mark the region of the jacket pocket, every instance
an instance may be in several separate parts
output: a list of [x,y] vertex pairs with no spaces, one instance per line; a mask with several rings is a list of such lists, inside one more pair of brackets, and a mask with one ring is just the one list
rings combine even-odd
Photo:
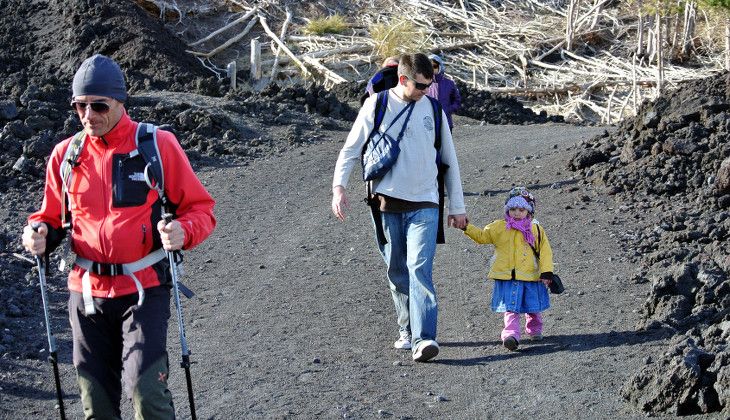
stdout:
[[142,157],[138,155],[131,157],[127,154],[115,154],[113,157],[113,166],[112,183],[113,207],[132,207],[142,205],[146,203],[148,194],[150,190],[144,178],[144,170],[146,163]]

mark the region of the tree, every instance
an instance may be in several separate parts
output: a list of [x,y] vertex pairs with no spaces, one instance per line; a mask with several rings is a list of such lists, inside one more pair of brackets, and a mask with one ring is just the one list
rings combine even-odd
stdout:
[[717,9],[726,13],[725,24],[725,69],[730,71],[730,0],[703,0],[703,2],[709,6]]

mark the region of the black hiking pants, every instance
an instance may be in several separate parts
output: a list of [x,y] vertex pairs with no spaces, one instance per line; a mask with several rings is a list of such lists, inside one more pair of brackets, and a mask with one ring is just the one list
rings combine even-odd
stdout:
[[121,419],[120,408],[122,385],[128,397],[133,400],[136,419],[175,419],[175,414],[171,396],[167,384],[169,370],[166,343],[170,306],[170,289],[164,285],[145,289],[145,298],[142,306],[137,306],[137,293],[115,298],[94,298],[95,314],[87,316],[84,311],[83,299],[81,293],[71,292],[69,300],[69,315],[73,336],[73,360],[76,370],[85,419]]

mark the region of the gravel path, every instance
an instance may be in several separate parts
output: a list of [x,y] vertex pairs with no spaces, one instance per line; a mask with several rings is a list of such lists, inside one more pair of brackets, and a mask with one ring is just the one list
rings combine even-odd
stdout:
[[[346,132],[329,132],[332,141],[319,142],[244,166],[205,168],[200,175],[218,202],[216,209],[219,225],[212,237],[195,251],[187,253],[187,284],[197,292],[196,298],[183,303],[194,364],[192,368],[199,418],[252,418],[645,418],[644,414],[627,404],[618,392],[626,380],[644,364],[647,356],[660,352],[667,339],[657,334],[633,331],[648,287],[627,281],[634,268],[626,261],[619,239],[633,228],[609,199],[578,183],[565,167],[575,143],[602,132],[603,128],[560,125],[490,126],[458,118],[455,139],[460,162],[470,221],[481,226],[499,217],[505,193],[514,183],[531,186],[538,199],[537,217],[546,228],[554,250],[556,266],[568,290],[563,295],[553,296],[552,308],[546,312],[545,341],[522,344],[518,353],[507,352],[498,340],[502,317],[489,311],[490,284],[485,278],[492,247],[477,246],[456,230],[447,230],[447,244],[439,247],[434,275],[440,305],[438,338],[443,351],[432,363],[414,364],[409,353],[391,348],[398,332],[381,259],[377,255],[360,184],[354,174],[348,193],[352,207],[345,224],[336,221],[329,210],[332,169]],[[54,391],[49,366],[42,360],[2,360],[0,418],[53,418]],[[69,332],[63,309],[64,292],[58,288],[54,321],[61,349],[61,368],[69,418],[82,418],[70,356]],[[175,319],[170,322],[171,383],[180,418],[188,418],[183,371],[178,368],[179,352]],[[124,417],[133,415],[127,404]]]

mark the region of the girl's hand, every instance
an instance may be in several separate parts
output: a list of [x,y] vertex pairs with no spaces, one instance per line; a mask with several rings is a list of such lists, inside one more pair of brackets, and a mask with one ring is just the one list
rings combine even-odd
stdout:
[[549,286],[552,282],[552,280],[550,279],[540,279],[546,287],[550,287]]

